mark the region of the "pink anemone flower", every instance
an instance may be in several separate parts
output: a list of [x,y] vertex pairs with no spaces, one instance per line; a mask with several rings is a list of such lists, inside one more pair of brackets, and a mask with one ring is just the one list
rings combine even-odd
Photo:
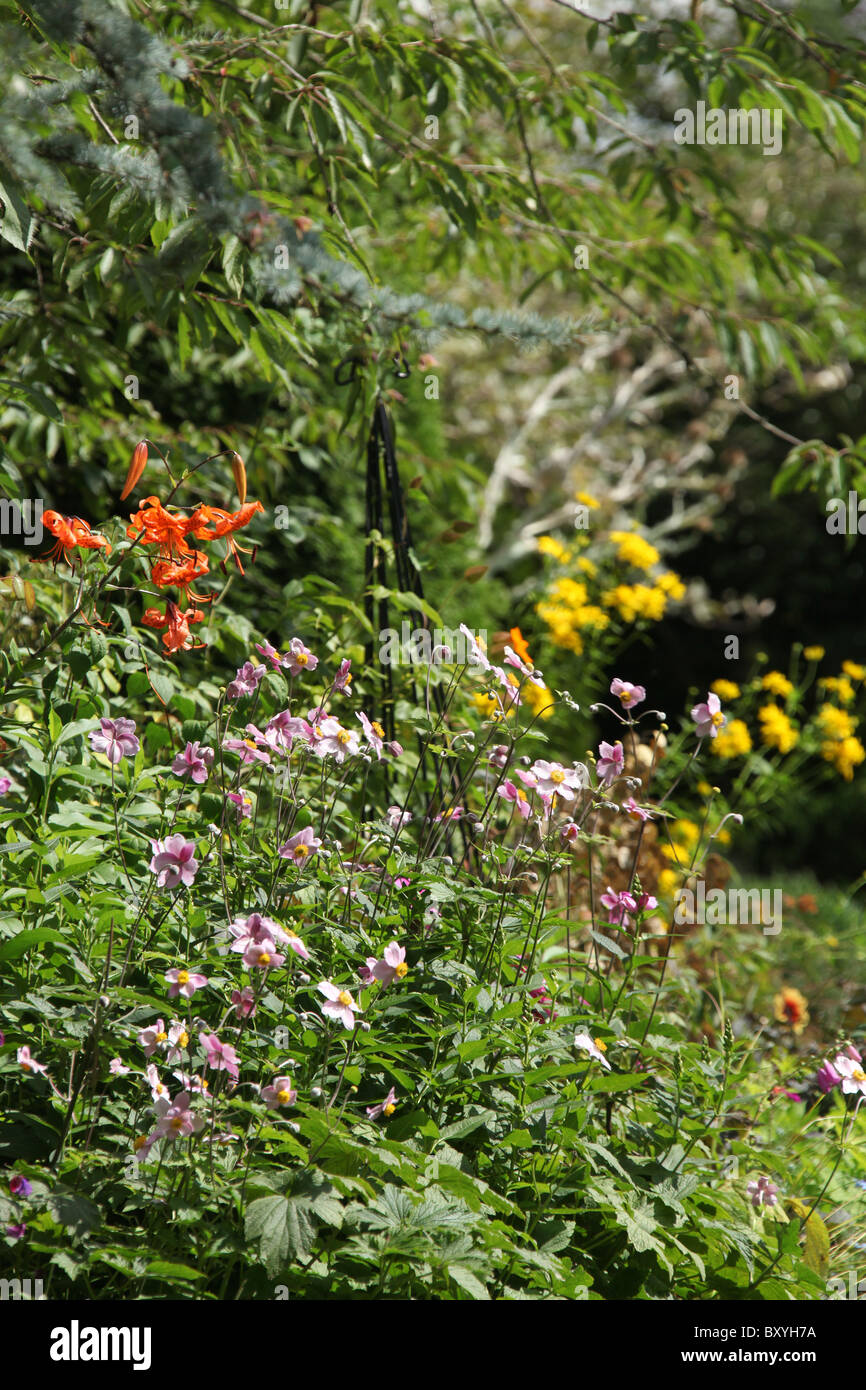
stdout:
[[262,1088],[260,1095],[270,1110],[293,1105],[297,1097],[297,1092],[292,1087],[290,1077],[281,1076],[275,1078],[273,1083]]
[[99,731],[93,730],[88,734],[92,750],[103,753],[112,765],[118,764],[124,757],[133,756],[139,751],[140,743],[135,734],[135,722],[127,718],[110,719],[101,718]]
[[339,1020],[346,1029],[354,1029],[356,1021],[354,1014],[362,1011],[348,990],[340,990],[329,981],[322,981],[316,986],[320,993],[325,996],[325,1003],[320,1007],[324,1016]]
[[175,834],[164,840],[151,840],[153,856],[149,866],[151,872],[157,874],[157,884],[159,888],[172,889],[180,885],[190,887],[194,882],[198,867],[195,857],[195,843],[188,841],[180,834]]

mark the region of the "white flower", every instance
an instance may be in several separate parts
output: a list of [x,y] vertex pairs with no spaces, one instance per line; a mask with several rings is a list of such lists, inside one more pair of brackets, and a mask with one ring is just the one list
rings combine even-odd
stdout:
[[577,1033],[574,1039],[574,1046],[586,1052],[595,1059],[599,1061],[607,1069],[611,1069],[610,1064],[605,1057],[601,1047],[586,1033]]

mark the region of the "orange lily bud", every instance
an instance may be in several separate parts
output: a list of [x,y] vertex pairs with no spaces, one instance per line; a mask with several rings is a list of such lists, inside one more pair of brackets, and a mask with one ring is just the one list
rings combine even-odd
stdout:
[[148,451],[146,442],[141,441],[135,447],[120,500],[123,501],[135,487],[142,475],[148,460]]
[[231,465],[240,505],[243,506],[246,498],[247,488],[247,481],[245,467],[243,460],[237,452],[231,453]]

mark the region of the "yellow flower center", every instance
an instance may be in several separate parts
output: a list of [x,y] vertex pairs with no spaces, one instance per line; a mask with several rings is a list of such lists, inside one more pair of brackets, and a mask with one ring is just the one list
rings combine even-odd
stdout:
[[254,740],[250,739],[246,739],[242,742],[248,747],[254,750],[257,746]]
[[182,1048],[187,1048],[189,1041],[189,1034],[184,1030],[179,1036],[177,1040],[178,1045]]
[[349,743],[351,739],[351,732],[342,728],[337,735],[337,740],[340,744],[345,745]]
[[594,1039],[595,1044],[601,1052],[606,1052],[607,1047],[604,1041],[599,1038]]
[[146,1136],[141,1135],[135,1138],[133,1147],[136,1152],[140,1150],[147,1142]]
[[517,789],[516,792],[517,799],[523,802],[525,802],[527,799],[526,793],[521,789]]
[[866,1073],[861,1067],[855,1067],[852,1072],[852,1079],[860,1083],[866,1081]]
[[338,1002],[345,1007],[350,1007],[353,1002],[351,994],[347,991],[341,991],[338,997]]
[[408,967],[405,962],[401,962],[396,968],[395,972],[397,979],[403,979],[408,973]]
[[558,769],[553,769],[550,774],[550,780],[556,784],[560,784],[565,780],[565,776],[564,772]]
[[378,721],[371,721],[371,729],[376,736],[380,738],[384,738],[384,729]]
[[725,717],[720,710],[711,716],[711,721],[714,727],[721,727],[725,721]]
[[304,653],[298,653],[295,658],[298,665],[305,666],[308,664],[308,654]]
[[296,933],[290,928],[286,928],[285,931],[287,936],[291,939],[299,939]]
[[304,858],[310,853],[309,846],[304,843],[299,843],[295,848],[295,855]]
[[164,1030],[156,1034],[155,1041],[160,1043],[167,1041],[167,1034]]
[[180,985],[184,985],[188,983],[190,978],[189,972],[185,970],[178,971],[177,982]]
[[390,1103],[385,1106],[383,1111],[384,1115],[390,1117],[394,1112],[396,1108],[395,1103]]
[[284,1088],[277,1093],[277,1099],[280,1104],[284,1105],[289,1103],[291,1099],[291,1091]]
[[259,956],[259,965],[269,965],[271,957],[269,953],[265,951],[262,951]]
[[157,1081],[155,1088],[158,1094],[162,1094],[165,1090],[165,1086],[161,1083]]
[[184,1121],[182,1116],[175,1116],[171,1122],[171,1128],[175,1131],[180,1130],[183,1126]]

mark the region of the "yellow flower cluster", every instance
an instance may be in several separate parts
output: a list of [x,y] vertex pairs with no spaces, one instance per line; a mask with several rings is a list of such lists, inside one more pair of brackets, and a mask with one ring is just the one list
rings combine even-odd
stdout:
[[720,678],[713,683],[710,687],[711,691],[719,696],[723,702],[730,702],[740,697],[741,693],[740,687],[736,683],[726,679]]
[[842,740],[852,735],[857,726],[857,720],[844,710],[833,704],[825,703],[820,708],[817,718],[821,733],[829,740]]
[[667,602],[667,596],[663,590],[644,584],[625,585],[620,584],[602,594],[602,602],[608,607],[616,608],[623,619],[631,623],[642,617],[657,622],[663,617]]
[[[854,768],[864,761],[866,751],[859,739],[853,735],[859,721],[845,711],[832,703],[825,703],[819,709],[816,722],[822,738],[821,755],[824,760],[830,763],[845,780],[852,781]],[[849,667],[854,663],[844,663]]]
[[583,642],[580,633],[586,630],[601,631],[609,624],[609,616],[601,608],[588,602],[588,591],[585,583],[566,577],[555,580],[551,588],[549,600],[542,601],[537,606],[537,611],[548,627],[554,644],[580,654],[583,650]]
[[[716,755],[725,759],[730,759],[744,756],[752,750],[752,742],[748,727],[744,721],[739,719],[735,719],[727,722],[723,729],[721,729],[712,744],[712,750]],[[716,684],[726,684],[726,682],[719,682]]]
[[522,684],[521,697],[530,707],[534,715],[539,715],[543,720],[551,717],[554,711],[555,704],[553,696],[546,686],[536,684],[532,681],[527,680]]
[[761,707],[758,712],[758,717],[761,724],[761,740],[767,746],[776,748],[784,754],[796,746],[799,739],[799,735],[792,722],[779,706],[770,704]]
[[792,682],[779,671],[770,671],[761,679],[761,688],[783,698],[787,698],[795,689]]
[[843,704],[850,704],[854,699],[854,689],[849,680],[844,677],[827,677],[818,682],[824,690],[836,695]]
[[[563,576],[555,580],[536,610],[547,626],[554,644],[581,655],[584,648],[583,632],[601,632],[609,625],[612,612],[629,624],[641,620],[658,621],[664,616],[669,601],[680,601],[687,592],[680,576],[670,570],[652,576],[652,582],[620,583],[591,596],[587,586],[598,577],[598,565],[584,556],[579,556],[575,563],[581,579]],[[658,550],[635,531],[612,531],[608,537],[616,547],[616,559],[634,569],[647,573],[660,559]],[[572,560],[572,552],[553,536],[541,536],[537,542],[540,553],[564,564]],[[578,499],[590,506],[599,505],[586,494],[579,494]]]
[[564,561],[570,558],[570,553],[563,544],[551,535],[539,537],[537,544],[538,551],[543,555],[559,560]]
[[686,592],[686,587],[678,575],[672,571],[666,571],[656,577],[656,587],[674,601],[682,600]]
[[[472,700],[476,708],[484,718],[497,719],[502,718],[502,711],[499,703],[495,697],[486,693],[479,692],[472,695]],[[507,710],[509,714],[513,712],[513,706]]]
[[866,668],[849,660],[842,662],[842,672],[853,680],[862,681],[866,676]]
[[852,781],[854,768],[863,762],[866,757],[866,750],[860,740],[855,737],[851,736],[838,741],[824,744],[822,748],[822,756],[833,765],[835,769],[845,780]]
[[819,645],[815,645],[804,648],[803,653],[804,658],[809,661],[820,662],[823,658],[825,654],[825,649]]
[[617,558],[624,563],[647,573],[660,559],[660,555],[657,549],[635,532],[613,531],[609,535],[609,539],[617,548]]
[[660,897],[669,898],[673,896],[674,891],[682,879],[682,874],[673,869],[665,868],[660,871],[657,877],[656,891]]

